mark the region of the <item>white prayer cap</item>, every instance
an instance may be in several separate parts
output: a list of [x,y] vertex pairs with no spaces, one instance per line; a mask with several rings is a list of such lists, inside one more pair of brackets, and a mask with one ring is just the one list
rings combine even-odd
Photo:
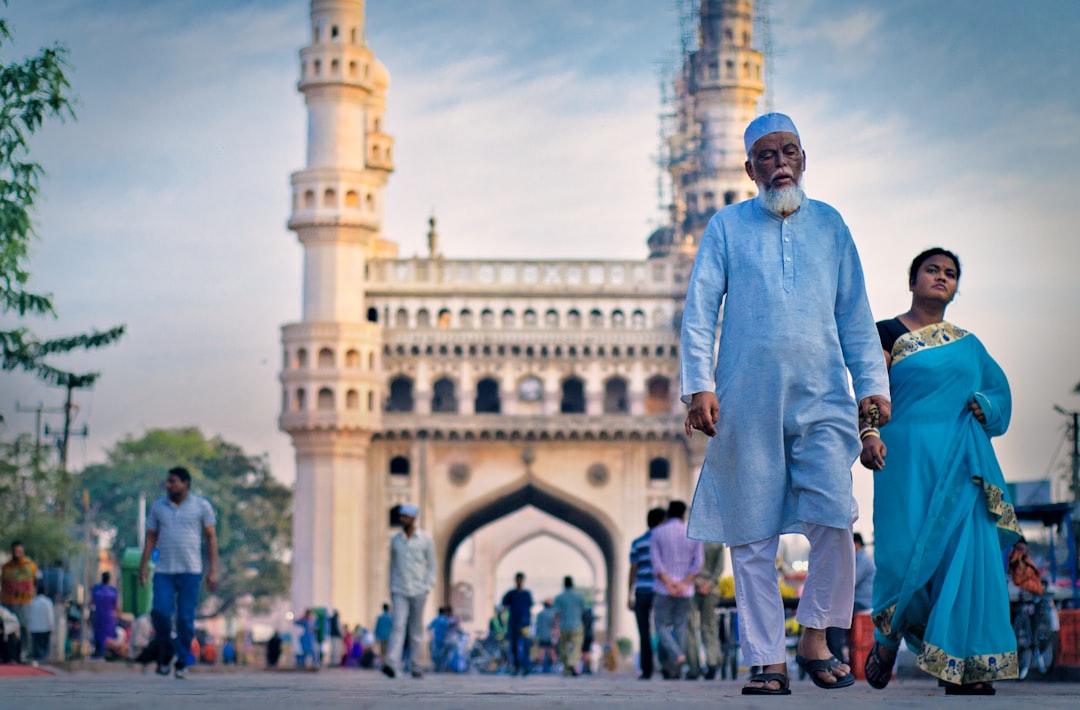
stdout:
[[419,511],[417,506],[411,503],[404,503],[399,506],[399,515],[403,515],[415,518],[418,514]]
[[798,132],[791,118],[784,114],[778,113],[767,113],[756,118],[747,127],[744,134],[745,149],[748,155],[753,145],[762,137],[771,133],[784,132],[793,134],[799,139]]

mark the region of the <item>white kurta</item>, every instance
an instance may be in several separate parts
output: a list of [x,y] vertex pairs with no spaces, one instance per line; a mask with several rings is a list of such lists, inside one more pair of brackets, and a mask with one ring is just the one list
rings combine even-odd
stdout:
[[[742,545],[782,533],[805,532],[805,523],[847,529],[855,511],[850,470],[860,450],[857,428],[857,405],[849,389],[849,370],[857,398],[888,394],[888,377],[855,245],[839,213],[828,204],[805,198],[800,209],[785,219],[765,210],[758,198],[724,208],[712,218],[703,235],[688,288],[682,324],[681,386],[684,403],[696,392],[715,390],[720,405],[716,436],[710,440],[690,514],[688,532],[694,538]],[[714,370],[716,326],[722,304],[724,314]]]

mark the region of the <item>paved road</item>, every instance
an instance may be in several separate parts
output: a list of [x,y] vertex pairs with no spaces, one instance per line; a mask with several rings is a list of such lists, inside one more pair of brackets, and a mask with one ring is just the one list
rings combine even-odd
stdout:
[[1034,710],[1077,707],[1080,696],[1080,682],[1044,682],[1000,683],[995,698],[946,698],[936,682],[899,678],[883,691],[874,691],[861,681],[849,689],[830,691],[817,689],[808,681],[795,682],[790,698],[753,698],[740,695],[741,681],[640,681],[630,675],[604,675],[576,678],[536,675],[525,678],[469,675],[428,675],[421,679],[387,679],[377,672],[333,670],[311,673],[252,672],[224,673],[193,671],[187,681],[159,677],[121,668],[114,671],[61,673],[53,677],[0,679],[0,709],[53,710],[99,708],[169,710],[192,707],[269,710],[431,708],[462,710],[509,708],[570,708],[584,710],[595,707],[642,708],[696,709],[701,708],[760,708],[781,705],[802,710],[839,710],[880,706],[900,707],[965,706],[977,702],[980,710],[1028,708]]

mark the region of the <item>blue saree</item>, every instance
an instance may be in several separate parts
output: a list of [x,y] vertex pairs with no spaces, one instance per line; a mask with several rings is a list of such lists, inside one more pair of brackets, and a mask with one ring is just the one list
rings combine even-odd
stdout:
[[[893,418],[880,432],[887,449],[885,469],[874,473],[875,577],[873,591],[875,641],[894,649],[903,637],[917,654],[917,666],[948,683],[967,684],[1017,678],[1017,657],[1001,550],[1019,538],[1019,528],[990,439],[1005,432],[1011,415],[1011,396],[1006,376],[975,336],[946,322],[901,335],[893,346],[890,376]],[[976,398],[987,420],[980,424],[967,405]]]

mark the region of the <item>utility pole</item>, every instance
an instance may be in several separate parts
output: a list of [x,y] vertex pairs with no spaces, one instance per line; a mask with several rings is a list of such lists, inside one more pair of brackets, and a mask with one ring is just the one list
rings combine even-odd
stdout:
[[45,426],[45,435],[61,433],[57,443],[60,450],[60,472],[62,492],[58,500],[59,513],[64,514],[65,501],[70,482],[70,474],[68,468],[69,443],[72,436],[81,436],[86,437],[89,429],[84,425],[81,432],[72,432],[72,422],[78,411],[79,407],[73,403],[73,392],[75,388],[83,386],[69,380],[66,386],[67,391],[65,403],[60,410],[64,415],[64,424],[62,432],[50,431],[48,425]]
[[[1080,411],[1068,411],[1054,404],[1054,410],[1070,418],[1070,430],[1072,443],[1071,460],[1071,487],[1073,498],[1073,508],[1071,514],[1071,521],[1073,533],[1073,551],[1080,549]],[[1075,555],[1071,562],[1075,576],[1076,567],[1080,561]],[[1074,594],[1078,590],[1072,590]]]
[[85,520],[84,524],[85,544],[84,589],[82,597],[80,627],[79,651],[77,655],[80,659],[85,657],[89,635],[89,615],[90,597],[94,582],[94,575],[97,565],[96,551],[92,543],[92,517],[88,490],[83,487],[82,498]]
[[[1073,444],[1072,455],[1072,484],[1074,497],[1074,501],[1080,507],[1080,412],[1074,411],[1071,414],[1072,423],[1071,427],[1072,433]],[[1080,523],[1080,508],[1077,509],[1077,519]]]
[[18,402],[16,402],[16,411],[23,413],[27,413],[31,412],[35,413],[35,455],[33,460],[36,474],[40,469],[40,460],[41,442],[43,430],[43,414],[63,413],[66,409],[57,407],[47,408],[41,402],[35,407],[24,407]]
[[68,448],[71,420],[73,416],[72,412],[73,406],[72,402],[74,386],[70,380],[67,384],[67,392],[66,401],[64,407],[64,425],[61,455],[61,469],[66,475],[67,469]]
[[1071,477],[1070,488],[1072,492],[1074,505],[1074,520],[1080,523],[1080,411],[1068,411],[1059,406],[1055,405],[1053,410],[1070,418],[1070,430],[1072,442],[1071,461]]

